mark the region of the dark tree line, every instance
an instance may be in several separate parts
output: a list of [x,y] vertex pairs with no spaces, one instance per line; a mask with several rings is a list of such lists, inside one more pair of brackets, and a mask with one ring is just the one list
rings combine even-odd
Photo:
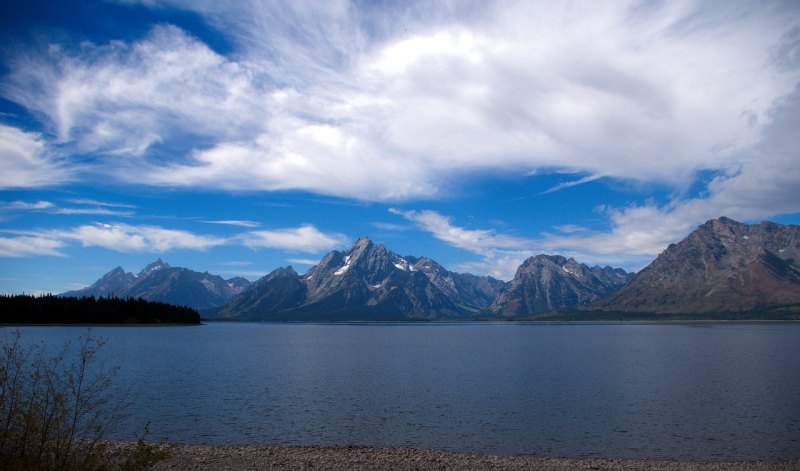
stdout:
[[61,297],[53,295],[32,296],[28,295],[0,295],[0,324],[177,324],[200,324],[200,316],[197,310],[187,307],[149,301],[140,298],[90,297]]

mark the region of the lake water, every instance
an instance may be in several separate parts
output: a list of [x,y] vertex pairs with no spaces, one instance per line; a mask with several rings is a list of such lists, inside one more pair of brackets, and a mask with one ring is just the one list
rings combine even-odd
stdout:
[[[656,457],[692,459],[800,459],[800,325],[796,324],[363,324],[261,324],[215,323],[190,327],[94,327],[93,332],[109,342],[103,351],[104,361],[121,366],[115,383],[128,389],[135,400],[115,437],[132,439],[150,421],[150,438],[193,443],[406,446],[500,454],[534,454],[556,456]],[[25,341],[44,341],[55,346],[84,334],[83,327],[22,327]]]

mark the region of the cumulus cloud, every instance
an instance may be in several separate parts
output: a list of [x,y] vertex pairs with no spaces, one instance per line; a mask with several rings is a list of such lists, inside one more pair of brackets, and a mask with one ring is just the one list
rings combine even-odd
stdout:
[[335,248],[344,245],[348,241],[347,237],[341,234],[325,234],[312,225],[304,225],[296,228],[288,228],[271,230],[251,231],[237,237],[238,241],[243,245],[252,249],[263,248],[271,248],[302,252],[314,253]]
[[[145,162],[105,158],[103,168],[125,181],[162,185],[274,191],[290,189],[368,200],[399,200],[440,195],[459,179],[485,170],[519,172],[551,168],[632,180],[687,185],[698,170],[726,171],[741,165],[741,151],[755,144],[774,104],[792,91],[798,80],[796,65],[790,60],[797,15],[786,14],[787,4],[756,5],[729,3],[708,9],[702,2],[640,4],[634,1],[613,3],[489,2],[471,16],[465,9],[421,3],[382,10],[343,2],[240,3],[235,5],[174,0],[159,3],[195,10],[232,37],[238,52],[226,58],[174,26],[159,26],[140,42],[82,46],[78,51],[52,47],[47,57],[20,56],[4,95],[48,117],[60,140],[88,153],[144,157]],[[398,19],[412,18],[401,31]],[[183,152],[155,152],[159,148]]]
[[[498,173],[564,172],[585,176],[545,190],[552,193],[599,178],[668,185],[676,195],[664,203],[637,203],[604,211],[611,229],[599,233],[574,227],[528,239],[455,226],[448,217],[427,211],[395,212],[446,242],[480,256],[485,270],[508,271],[499,267],[533,250],[556,251],[599,262],[626,253],[625,264],[635,267],[707,219],[724,215],[747,221],[800,210],[798,151],[800,12],[793,2],[595,2],[497,1],[466,6],[447,2],[416,2],[387,8],[344,2],[238,2],[232,5],[213,1],[146,0],[146,7],[165,5],[197,11],[211,25],[228,34],[234,51],[224,56],[176,26],[160,25],[138,41],[49,47],[46,51],[23,51],[14,58],[0,93],[46,119],[46,134],[29,133],[0,125],[1,188],[50,185],[74,177],[77,171],[105,173],[122,182],[162,186],[261,191],[298,190],[370,201],[401,201],[442,196],[463,179]],[[249,247],[277,247],[301,251],[333,247],[343,239],[301,228],[248,232],[235,240]],[[68,173],[53,156],[54,150],[81,157],[85,165]],[[682,194],[702,170],[715,175],[696,197]]]
[[611,226],[611,231],[600,233],[585,231],[564,231],[560,234],[546,234],[540,245],[550,250],[566,250],[590,257],[627,255],[631,258],[638,256],[643,260],[656,256],[670,244],[678,241],[705,221],[722,216],[744,221],[759,221],[778,214],[800,212],[800,169],[797,152],[800,148],[800,92],[800,88],[777,103],[765,114],[769,123],[762,128],[759,142],[742,152],[739,166],[712,179],[704,196],[693,198],[675,198],[665,204],[639,204],[620,209],[607,209],[606,213]]

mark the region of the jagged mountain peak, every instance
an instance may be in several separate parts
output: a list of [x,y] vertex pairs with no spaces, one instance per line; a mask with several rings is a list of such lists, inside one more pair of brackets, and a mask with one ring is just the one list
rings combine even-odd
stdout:
[[734,220],[725,216],[722,216],[717,218],[709,220],[704,224],[700,227],[708,227],[716,229],[723,228],[740,228],[747,227],[747,225],[743,223]]
[[352,251],[358,250],[360,249],[367,248],[373,245],[375,245],[374,244],[369,237],[360,237],[355,243],[351,249],[349,250]]
[[109,296],[142,298],[152,301],[157,301],[203,309],[215,308],[224,304],[231,298],[240,293],[249,286],[250,282],[242,278],[235,278],[228,281],[207,272],[202,273],[179,267],[172,267],[159,258],[145,267],[138,276],[126,272],[119,266],[88,287],[80,290],[63,293],[62,296]]
[[540,254],[529,258],[521,264],[512,280],[508,284],[489,309],[493,312],[505,316],[523,316],[565,308],[569,308],[590,303],[620,288],[630,277],[624,270],[595,267],[591,268],[570,258],[559,255]]
[[572,258],[567,258],[561,255],[556,255],[541,254],[527,258],[518,268],[515,277],[526,276],[540,276],[544,272],[560,269],[565,272],[574,274],[578,271],[583,271],[589,268],[586,265],[578,263]]
[[382,244],[377,244],[363,236],[345,251],[332,250],[302,276],[279,276],[274,272],[261,280],[218,313],[223,317],[257,319],[356,319],[451,318],[473,315],[486,308],[502,289],[502,282],[490,278],[449,272],[429,258],[397,255]]
[[145,275],[158,270],[166,269],[171,268],[170,265],[165,262],[159,257],[157,260],[149,264],[140,272],[138,276]]
[[596,304],[599,309],[624,311],[672,313],[713,312],[735,312],[800,305],[800,267],[796,264],[800,253],[800,226],[769,223],[747,225],[727,218],[718,218],[706,222],[678,243],[672,244],[626,286],[615,294]]
[[259,281],[272,279],[276,277],[283,276],[299,277],[298,273],[294,269],[291,265],[284,267],[280,267],[276,269],[269,273],[260,280]]
[[120,266],[118,266],[103,276],[103,278],[115,277],[118,276],[125,275],[126,273],[124,269]]

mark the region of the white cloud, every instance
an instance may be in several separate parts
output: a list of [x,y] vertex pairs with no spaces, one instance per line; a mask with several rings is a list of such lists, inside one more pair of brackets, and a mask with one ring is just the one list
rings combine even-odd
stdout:
[[51,156],[44,139],[39,133],[28,133],[7,125],[0,124],[0,166],[2,170],[0,174],[0,189],[27,188],[48,186],[65,182],[71,179],[71,173]]
[[53,208],[54,204],[52,202],[40,200],[35,202],[16,201],[5,203],[0,203],[0,209],[32,210],[41,210]]
[[[141,42],[86,45],[74,52],[52,47],[49,58],[21,55],[3,93],[48,117],[61,143],[92,155],[115,154],[95,165],[123,181],[158,185],[275,191],[289,189],[368,200],[399,200],[440,195],[460,179],[489,171],[524,173],[537,169],[560,169],[621,179],[686,186],[698,170],[728,171],[742,166],[742,151],[758,142],[772,106],[791,92],[798,81],[798,68],[792,62],[790,31],[799,24],[792,5],[724,3],[711,8],[700,2],[642,4],[638,2],[482,2],[479,10],[421,2],[383,10],[339,2],[246,2],[233,5],[175,0],[161,3],[196,10],[213,25],[228,33],[237,50],[225,58],[174,26],[159,26]],[[152,152],[154,144],[177,152]]]
[[606,211],[612,230],[602,233],[548,234],[542,241],[542,246],[552,250],[567,250],[596,258],[600,256],[635,259],[639,255],[641,265],[664,250],[668,245],[679,241],[699,225],[710,219],[725,216],[744,221],[759,221],[778,214],[800,212],[800,167],[797,153],[800,148],[800,88],[767,111],[768,124],[761,129],[761,141],[744,151],[738,167],[713,179],[708,185],[705,196],[688,199],[676,198],[663,205],[651,203]]
[[60,208],[50,211],[55,214],[70,215],[93,215],[114,216],[129,217],[133,215],[134,211],[122,211],[99,207],[97,208]]
[[530,249],[534,244],[532,240],[499,234],[491,230],[470,230],[454,226],[451,219],[436,212],[427,210],[421,211],[402,211],[391,207],[390,212],[403,217],[413,222],[422,229],[432,234],[436,238],[456,247],[484,256],[490,255],[498,249],[513,250]]
[[102,164],[114,167],[126,162],[118,157],[144,156],[153,144],[168,144],[195,136],[213,136],[214,140],[234,138],[245,135],[261,120],[267,110],[257,104],[259,93],[254,90],[246,65],[230,62],[175,26],[156,26],[147,38],[131,44],[115,41],[105,45],[82,44],[79,49],[69,51],[60,47],[51,47],[47,55],[19,55],[3,89],[6,96],[47,117],[61,144],[69,145],[72,152],[119,156]]
[[203,250],[227,243],[225,239],[209,236],[197,235],[186,231],[167,229],[156,226],[135,226],[124,224],[95,224],[93,225],[84,225],[68,230],[51,232],[55,238],[74,241],[85,247],[99,247],[122,252],[163,252],[176,249]]
[[18,257],[44,255],[55,256],[63,256],[59,249],[64,248],[64,243],[54,238],[32,235],[25,235],[14,237],[0,237],[0,257]]
[[[800,211],[798,48],[800,17],[795,3],[589,2],[504,1],[478,2],[480,10],[436,2],[419,2],[384,10],[343,2],[245,2],[226,4],[210,1],[147,1],[146,6],[165,4],[198,11],[212,25],[227,33],[235,51],[225,57],[175,26],[161,25],[140,41],[51,47],[46,54],[28,51],[18,54],[1,86],[3,95],[46,119],[46,132],[38,135],[0,124],[0,188],[35,187],[67,181],[79,172],[108,174],[120,181],[152,185],[260,191],[299,190],[364,200],[393,201],[439,197],[462,179],[493,173],[563,172],[587,176],[549,188],[553,192],[600,178],[666,184],[677,194],[670,201],[606,209],[610,231],[567,230],[524,238],[455,226],[448,217],[429,211],[394,211],[445,242],[480,256],[485,272],[506,273],[515,260],[535,251],[560,252],[588,262],[617,261],[636,268],[704,221],[722,215],[747,220]],[[347,238],[307,227],[248,232],[229,241],[183,233],[197,248],[227,243],[311,252],[333,248]],[[137,250],[141,247],[179,247],[178,237],[161,239],[131,226],[83,226],[83,238]],[[716,174],[698,198],[681,194],[703,169]],[[54,150],[81,155],[87,166],[66,170]],[[252,221],[215,221],[247,228]]]
[[137,207],[134,205],[122,203],[99,201],[94,199],[84,198],[75,198],[67,200],[67,201],[74,204],[105,207],[120,208],[134,209]]
[[233,226],[240,227],[252,228],[260,226],[260,223],[254,221],[246,220],[207,220],[202,222],[210,224],[227,225]]
[[542,195],[552,193],[564,189],[569,188],[591,182],[599,179],[603,177],[602,175],[590,175],[579,179],[561,183],[554,186],[540,193]]
[[[202,251],[225,245],[241,245],[252,249],[267,248],[301,252],[315,253],[344,245],[349,240],[346,236],[336,233],[328,234],[320,231],[312,225],[305,225],[295,228],[245,232],[228,238],[197,234],[188,231],[164,228],[160,226],[95,223],[65,229],[22,231],[5,231],[16,235],[14,237],[0,237],[0,257],[17,257],[31,255],[63,255],[59,249],[65,249],[71,242],[86,247],[99,247],[120,252],[165,252],[175,250],[197,250]],[[228,262],[228,266],[244,266],[251,262]]]
[[320,231],[312,225],[304,225],[299,227],[270,230],[252,231],[242,234],[236,238],[243,245],[252,249],[268,248],[313,253],[331,249],[341,246],[347,242],[347,237],[341,234],[327,234]]
[[500,234],[493,230],[473,229],[467,229],[453,225],[451,218],[430,210],[418,211],[403,211],[393,208],[389,212],[403,217],[414,223],[421,229],[432,234],[436,238],[450,245],[481,256],[481,260],[463,263],[452,268],[456,271],[490,275],[499,279],[508,280],[512,278],[516,270],[523,261],[529,257],[544,252],[541,245],[536,240]]
[[454,225],[451,218],[432,211],[404,211],[389,209],[392,213],[403,217],[413,222],[421,229],[448,244],[480,256],[480,259],[462,263],[452,267],[455,271],[485,274],[504,280],[510,280],[522,262],[529,257],[541,254],[557,254],[574,258],[580,263],[606,265],[633,270],[641,269],[670,243],[678,241],[697,225],[692,222],[684,221],[663,212],[654,207],[629,207],[623,211],[612,210],[610,216],[614,228],[609,232],[594,232],[575,226],[568,226],[559,234],[544,233],[533,239],[500,234],[493,230],[477,229],[467,229]]

